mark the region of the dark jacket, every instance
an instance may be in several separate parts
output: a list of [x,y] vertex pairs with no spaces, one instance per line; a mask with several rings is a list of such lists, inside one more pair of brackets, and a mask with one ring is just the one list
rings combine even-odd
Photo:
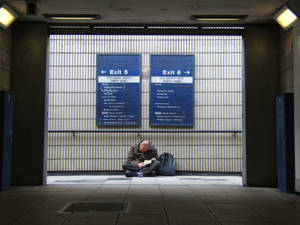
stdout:
[[131,146],[129,153],[128,151],[127,161],[131,163],[132,164],[137,166],[137,164],[142,162],[145,160],[149,160],[153,158],[154,158],[158,159],[158,155],[157,150],[154,146],[150,145],[150,148],[145,152],[144,153],[139,150],[139,145],[141,144],[137,144],[133,146]]

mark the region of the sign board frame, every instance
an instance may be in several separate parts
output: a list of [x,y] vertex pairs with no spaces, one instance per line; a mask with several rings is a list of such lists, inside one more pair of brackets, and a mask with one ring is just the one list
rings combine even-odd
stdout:
[[97,61],[96,70],[97,74],[96,85],[96,126],[141,126],[141,55],[136,54],[132,55],[126,54],[97,54]]
[[194,89],[195,57],[194,55],[151,55],[150,58],[151,71],[150,78],[150,126],[179,126],[194,127]]

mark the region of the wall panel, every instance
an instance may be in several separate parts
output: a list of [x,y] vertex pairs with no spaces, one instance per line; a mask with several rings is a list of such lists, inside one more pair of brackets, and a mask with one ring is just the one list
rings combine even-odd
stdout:
[[[243,41],[241,36],[229,36],[219,35],[215,36],[175,35],[50,35],[49,63],[49,130],[56,130],[48,135],[48,171],[78,171],[121,170],[122,162],[126,160],[126,156],[130,146],[143,138],[149,139],[157,148],[159,153],[168,152],[173,153],[177,161],[177,170],[184,171],[223,172],[241,172],[242,148],[242,120],[242,71]],[[185,128],[187,132],[150,132],[155,130],[164,129],[175,131],[182,128],[173,127],[155,128],[149,126],[149,78],[150,54],[190,54],[195,55],[195,123],[193,128]],[[142,114],[142,127],[97,127],[95,122],[96,94],[96,57],[97,53],[106,54],[142,54],[142,96],[141,100]],[[88,132],[77,132],[81,131],[96,131],[100,129],[114,130],[110,133]],[[130,129],[137,132],[129,133],[119,132],[125,129]],[[73,130],[77,133],[66,133],[67,130]],[[202,131],[198,133],[189,132],[194,130]],[[137,130],[146,130],[147,132],[141,132]]]

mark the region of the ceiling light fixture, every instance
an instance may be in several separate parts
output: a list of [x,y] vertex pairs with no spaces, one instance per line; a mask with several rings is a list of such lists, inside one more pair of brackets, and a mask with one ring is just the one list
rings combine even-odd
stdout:
[[237,16],[219,15],[192,15],[191,18],[191,20],[197,21],[212,22],[219,22],[225,21],[223,22],[239,21],[243,20],[248,16],[242,15]]
[[283,6],[274,16],[274,18],[279,25],[284,29],[286,30],[288,29],[294,24],[298,17],[297,17],[295,13],[286,6]]
[[18,16],[8,5],[4,4],[0,7],[0,26],[4,28],[7,28]]
[[83,20],[97,20],[101,19],[101,16],[99,15],[82,14],[77,15],[63,14],[44,14],[44,17],[51,20]]

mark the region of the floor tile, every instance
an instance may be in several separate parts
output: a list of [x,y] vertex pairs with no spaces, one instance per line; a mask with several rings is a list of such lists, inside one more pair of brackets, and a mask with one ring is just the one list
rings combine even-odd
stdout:
[[58,214],[57,212],[49,211],[33,211],[22,217],[13,223],[13,225],[42,225],[58,225],[63,224],[63,222],[67,219],[68,215]]
[[151,214],[121,214],[119,218],[119,220],[118,225],[168,225],[167,220],[167,219],[164,215],[158,214],[157,215]]
[[[107,224],[120,225],[133,224],[142,225],[206,225],[300,225],[300,196],[292,194],[282,193],[274,188],[253,188],[241,186],[241,177],[213,177],[201,176],[145,177],[128,179],[124,176],[78,176],[69,177],[64,181],[64,177],[53,177],[48,178],[49,186],[23,187],[13,187],[8,191],[0,192],[0,210],[1,214],[0,225],[33,225],[37,224],[48,225],[82,225]],[[128,207],[126,212],[118,213],[58,213],[66,204],[78,201],[128,201]]]
[[217,217],[219,221],[226,222],[266,222],[265,218],[261,216],[253,210],[247,207],[246,205],[237,203],[231,203],[229,204],[207,204],[213,214]]
[[221,224],[224,225],[275,225],[267,222],[225,222]]
[[115,225],[117,220],[118,214],[116,213],[73,213],[66,221],[64,224],[65,225]]
[[137,200],[133,201],[128,201],[128,210],[127,208],[128,213],[133,214],[139,214],[137,213],[146,214],[164,214],[164,207],[162,202],[160,201],[142,200]]
[[207,215],[200,213],[201,214],[187,215],[169,216],[169,224],[172,225],[203,225],[219,225],[218,221],[216,221],[216,219],[210,215],[208,213]]

